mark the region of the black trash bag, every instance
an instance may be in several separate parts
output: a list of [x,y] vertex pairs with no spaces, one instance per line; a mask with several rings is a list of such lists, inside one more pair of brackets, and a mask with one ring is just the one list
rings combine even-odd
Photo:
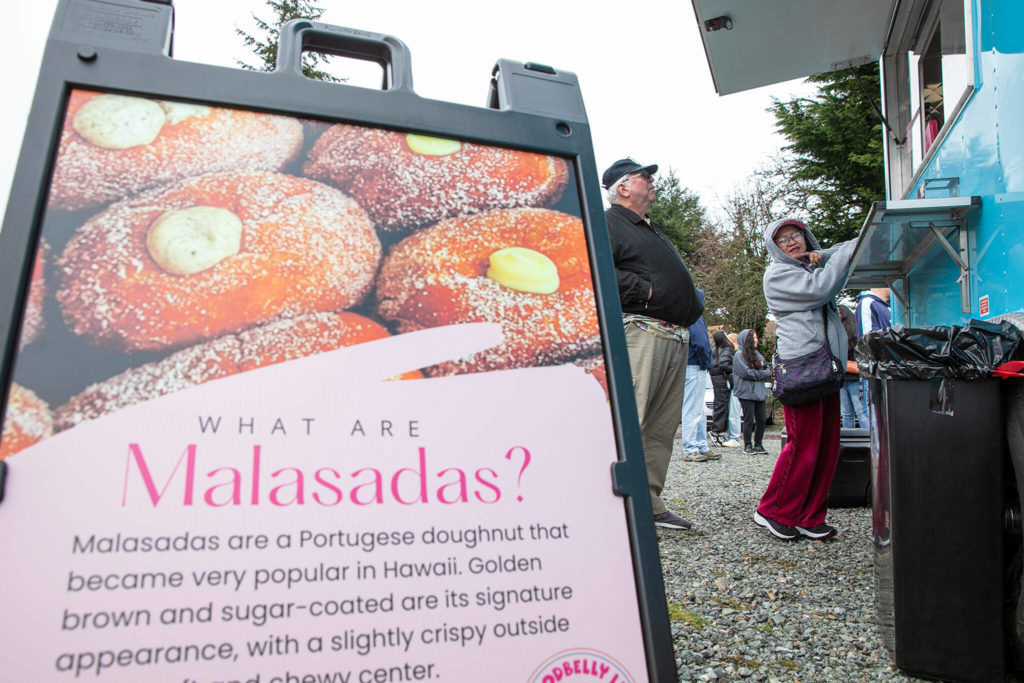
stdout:
[[994,323],[971,319],[966,326],[939,326],[927,328],[907,328],[896,326],[868,333],[858,341],[855,350],[861,377],[892,380],[932,380],[930,408],[936,412],[953,415],[953,384],[948,379],[975,380],[990,376],[992,370],[1009,361],[1019,358],[1024,350],[1020,331],[1009,322]]
[[941,326],[925,328],[908,328],[896,326],[868,333],[856,343],[856,357],[862,377],[903,380],[925,380],[939,378],[973,380],[989,376],[993,369],[1018,357],[1022,350],[1021,332],[1009,322],[994,323],[971,319],[966,326]]

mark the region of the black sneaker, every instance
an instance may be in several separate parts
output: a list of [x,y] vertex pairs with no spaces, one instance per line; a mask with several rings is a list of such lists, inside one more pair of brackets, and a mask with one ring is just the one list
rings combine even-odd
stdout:
[[678,530],[690,530],[692,527],[692,522],[679,517],[670,511],[666,511],[654,516],[654,523],[656,527]]
[[836,528],[824,523],[822,523],[811,528],[795,527],[796,531],[800,534],[809,538],[817,540],[824,540],[836,536],[838,532]]
[[743,451],[746,454],[752,455],[757,453],[756,452],[753,447],[749,445],[745,445]]
[[758,444],[753,446],[753,453],[758,454],[768,454],[767,450],[762,445]]
[[754,518],[755,523],[769,530],[770,533],[781,540],[790,541],[797,539],[799,534],[796,528],[782,524],[774,520],[762,516],[759,512],[755,511]]

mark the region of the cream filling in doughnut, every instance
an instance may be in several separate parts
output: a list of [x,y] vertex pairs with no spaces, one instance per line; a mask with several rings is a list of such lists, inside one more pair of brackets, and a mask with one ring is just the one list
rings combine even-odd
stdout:
[[189,118],[201,118],[210,114],[212,110],[209,106],[188,103],[169,101],[159,101],[166,114],[166,124],[171,125],[176,124]]
[[461,143],[455,140],[409,133],[406,136],[406,141],[410,150],[419,154],[430,156],[444,156],[456,153],[461,147]]
[[558,290],[560,282],[558,271],[553,261],[545,255],[537,251],[523,247],[510,247],[497,250],[490,255],[486,276],[501,285],[510,289],[529,293],[550,294]]
[[141,98],[116,95],[99,95],[86,102],[76,113],[72,121],[72,127],[82,138],[96,146],[111,149],[123,149],[150,144],[157,137],[165,123],[167,117],[165,111],[157,102]]
[[166,272],[177,275],[188,275],[200,272],[239,252],[241,247],[242,222],[235,214],[223,208],[206,206],[197,206],[186,209],[166,212],[154,221],[147,232],[146,245],[151,257]]

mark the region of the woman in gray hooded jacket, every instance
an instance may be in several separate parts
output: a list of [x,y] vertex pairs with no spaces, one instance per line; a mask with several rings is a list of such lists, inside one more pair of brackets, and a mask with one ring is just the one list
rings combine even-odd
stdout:
[[[780,358],[791,359],[813,352],[825,343],[826,335],[832,355],[840,359],[846,359],[848,340],[837,311],[835,299],[847,277],[856,240],[851,240],[824,250],[803,223],[794,218],[772,223],[765,231],[765,243],[772,262],[764,274],[763,287],[767,304],[777,323],[777,353]],[[755,522],[782,540],[794,540],[801,535],[815,539],[824,539],[836,535],[836,529],[825,523],[828,491],[838,462],[840,423],[840,401],[838,392],[813,402],[784,407],[787,442],[780,455],[767,488],[754,515]]]
[[765,382],[771,375],[766,362],[756,347],[758,342],[756,333],[748,328],[739,333],[737,340],[739,347],[733,362],[734,394],[740,402],[742,411],[742,432],[745,454],[766,454],[762,441],[766,423],[766,414],[764,401],[768,397]]

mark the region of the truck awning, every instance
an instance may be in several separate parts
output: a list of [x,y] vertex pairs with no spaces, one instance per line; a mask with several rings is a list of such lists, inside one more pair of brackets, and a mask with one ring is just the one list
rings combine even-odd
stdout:
[[[981,206],[981,198],[976,196],[897,200],[874,203],[861,230],[851,263],[851,268],[844,289],[861,289],[873,287],[888,287],[907,309],[906,282],[902,291],[894,287],[895,283],[905,279],[917,264],[937,246],[946,252],[960,270],[956,281],[961,288],[961,305],[963,312],[970,313],[970,281],[969,277],[967,217]],[[955,243],[949,241],[955,235]]]
[[979,196],[897,200],[886,202],[874,202],[859,236],[845,288],[864,288],[890,286],[892,282],[902,279],[938,244],[948,252],[957,250],[947,242],[951,232],[963,225],[963,220],[982,204]]
[[[716,91],[723,95],[793,79],[868,63],[880,57],[896,0],[858,0],[854,2],[830,0],[692,0],[694,9]],[[719,30],[708,30],[708,22]]]

